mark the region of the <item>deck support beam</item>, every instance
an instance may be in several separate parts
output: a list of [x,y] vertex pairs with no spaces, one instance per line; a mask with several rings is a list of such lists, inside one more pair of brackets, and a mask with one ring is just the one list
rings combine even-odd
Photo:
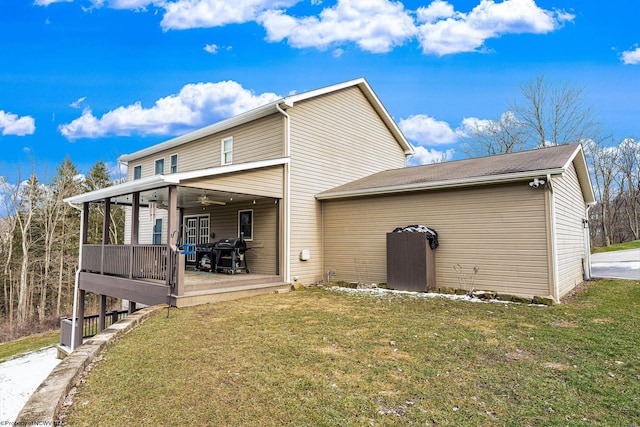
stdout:
[[103,294],[99,295],[99,303],[98,332],[102,332],[106,327],[106,310],[107,296]]

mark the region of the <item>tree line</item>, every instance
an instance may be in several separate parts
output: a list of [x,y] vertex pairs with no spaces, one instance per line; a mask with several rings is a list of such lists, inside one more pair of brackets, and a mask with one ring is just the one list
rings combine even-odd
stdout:
[[[2,292],[0,296],[1,330],[0,341],[36,331],[40,327],[51,327],[59,324],[59,317],[71,314],[76,271],[78,267],[79,246],[80,210],[64,202],[66,198],[85,192],[107,187],[114,184],[104,161],[95,163],[86,176],[81,175],[68,156],[56,169],[56,175],[48,182],[41,180],[34,171],[24,180],[18,176],[14,185],[0,176],[0,280],[2,284]],[[91,204],[88,237],[89,243],[99,243],[102,239],[102,227],[103,207]],[[123,243],[124,211],[115,208],[112,212],[110,231],[112,242]]]

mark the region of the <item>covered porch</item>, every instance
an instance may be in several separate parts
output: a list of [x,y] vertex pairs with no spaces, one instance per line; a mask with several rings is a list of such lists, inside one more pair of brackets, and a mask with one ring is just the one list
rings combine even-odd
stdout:
[[[291,287],[281,272],[285,271],[283,241],[283,209],[282,164],[253,165],[242,170],[228,168],[148,177],[66,199],[82,211],[81,232],[80,266],[77,276],[77,318],[83,319],[86,292],[99,295],[99,330],[104,329],[107,296],[128,300],[131,313],[139,305],[167,304],[180,307],[240,298],[253,295],[287,291]],[[239,269],[237,274],[228,274],[228,270],[201,271],[196,251],[200,246],[216,242],[220,239],[244,239],[247,248],[243,261],[250,269]],[[91,204],[99,206],[102,213],[102,242],[88,242],[89,214]],[[124,243],[114,244],[110,241],[109,227],[115,208],[125,214]]]

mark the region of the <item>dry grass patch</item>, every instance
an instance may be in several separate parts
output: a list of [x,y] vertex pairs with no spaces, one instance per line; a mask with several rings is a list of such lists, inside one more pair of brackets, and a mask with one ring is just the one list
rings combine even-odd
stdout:
[[[637,350],[640,340],[640,292],[636,284],[623,281],[597,282],[571,305],[540,307],[510,304],[485,304],[393,296],[362,296],[315,289],[171,311],[170,319],[160,313],[113,345],[85,379],[65,420],[65,425],[102,425],[311,426],[472,425],[630,425],[640,420],[640,356]],[[553,324],[578,324],[578,328],[558,327]],[[610,323],[595,323],[593,319],[611,319]]]

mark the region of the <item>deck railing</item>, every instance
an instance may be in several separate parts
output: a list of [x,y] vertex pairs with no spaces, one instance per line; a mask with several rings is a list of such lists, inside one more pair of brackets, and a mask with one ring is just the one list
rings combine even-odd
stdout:
[[[134,279],[145,279],[166,280],[167,270],[167,259],[166,254],[167,246],[163,245],[88,245],[83,245],[82,263],[81,267],[83,271]],[[176,265],[178,251],[172,251],[172,264]],[[176,273],[174,269],[170,282],[173,286],[176,282]]]
[[[96,335],[99,331],[99,314],[84,316],[84,319],[82,329],[82,334],[83,338],[88,338]],[[72,319],[66,317],[61,319],[61,335],[60,344],[64,346],[71,347]],[[128,310],[115,310],[109,313],[106,313],[105,318],[105,327],[108,327],[120,320],[128,316]]]

